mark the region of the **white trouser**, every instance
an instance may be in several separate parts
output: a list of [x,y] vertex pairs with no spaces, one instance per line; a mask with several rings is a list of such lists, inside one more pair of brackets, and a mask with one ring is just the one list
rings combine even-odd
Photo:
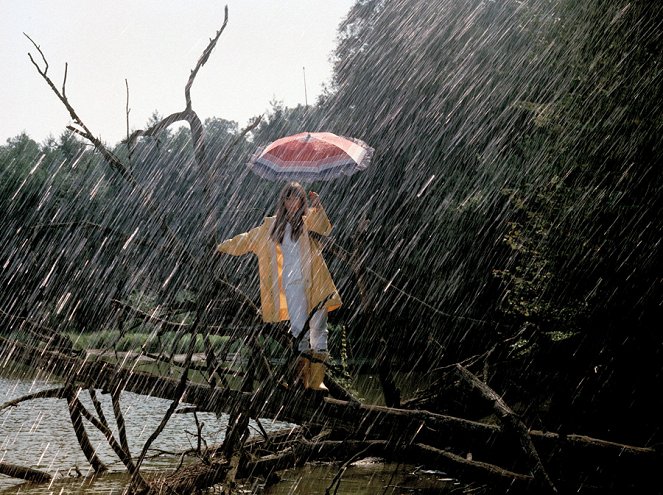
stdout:
[[[301,333],[308,316],[308,305],[305,291],[303,281],[295,281],[284,286],[291,326],[291,332],[296,339]],[[317,352],[326,351],[328,334],[327,325],[327,308],[323,307],[314,313],[309,323],[309,329],[299,343],[299,351],[306,351],[310,349]]]

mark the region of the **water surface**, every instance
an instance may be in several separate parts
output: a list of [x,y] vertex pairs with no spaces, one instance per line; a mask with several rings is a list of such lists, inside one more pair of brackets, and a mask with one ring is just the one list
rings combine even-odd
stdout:
[[[0,475],[0,493],[7,495],[17,493],[33,495],[68,494],[121,494],[129,481],[125,468],[112,451],[101,433],[84,421],[91,441],[101,459],[111,472],[93,480],[83,478],[93,473],[80,448],[71,424],[66,401],[62,399],[35,399],[0,411],[0,459],[6,462],[41,470],[53,476],[54,480],[49,484],[32,484]],[[382,462],[378,459],[368,459],[353,464],[345,472],[336,494],[443,493],[457,485],[446,473],[427,471],[420,466]],[[153,444],[141,470],[175,469],[179,461],[178,452],[195,447],[197,426],[193,414],[174,414],[166,428]],[[132,455],[137,458],[145,441],[160,422],[171,401],[124,392],[120,398]],[[311,464],[309,466],[280,472],[281,482],[269,488],[259,484],[245,487],[246,493],[263,493],[271,495],[298,494],[324,494],[338,472],[339,464]],[[57,386],[38,377],[31,380],[18,375],[18,377],[0,377],[0,403]],[[227,416],[210,413],[197,413],[198,421],[203,425],[203,435],[208,445],[222,443],[227,424]],[[364,375],[354,385],[364,398],[371,402],[380,402],[377,377]],[[115,431],[110,395],[97,391],[107,417]],[[292,426],[263,419],[262,425],[268,432]],[[94,414],[92,403],[87,392],[80,393],[81,402]],[[251,423],[252,432],[258,433],[257,424]]]

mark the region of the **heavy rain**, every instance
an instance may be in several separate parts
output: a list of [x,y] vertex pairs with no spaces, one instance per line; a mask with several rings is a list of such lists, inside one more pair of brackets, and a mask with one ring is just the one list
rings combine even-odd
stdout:
[[[0,493],[364,493],[660,493],[663,338],[661,334],[661,174],[656,157],[663,153],[663,4],[647,0],[438,0],[357,0],[338,27],[330,85],[315,101],[291,107],[275,101],[269,111],[244,125],[220,116],[201,120],[192,87],[223,46],[224,28],[233,21],[232,9],[219,10],[218,30],[191,60],[189,80],[181,83],[186,102],[174,114],[156,113],[119,143],[104,143],[79,113],[61,69],[67,53],[55,53],[25,32],[26,63],[73,123],[41,144],[20,130],[0,147],[0,201],[2,205],[0,296]],[[314,175],[301,178],[309,220],[324,210],[334,228],[319,235],[312,223],[287,223],[287,237],[309,247],[302,267],[323,257],[342,306],[328,298],[309,310],[302,333],[293,337],[294,306],[289,298],[290,318],[270,318],[272,301],[261,292],[269,278],[278,292],[287,282],[248,252],[286,253],[285,237],[258,245],[256,228],[276,213],[283,181],[267,179],[247,164],[262,146],[299,133],[332,133],[366,143],[364,166],[334,176]],[[299,347],[307,327],[314,335],[314,311],[329,306],[327,348]],[[325,386],[309,386],[321,370]],[[227,239],[244,248],[218,248]]]

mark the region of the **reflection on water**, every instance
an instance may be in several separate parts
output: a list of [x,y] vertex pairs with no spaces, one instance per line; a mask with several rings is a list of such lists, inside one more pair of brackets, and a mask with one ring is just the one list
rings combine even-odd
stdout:
[[[84,421],[92,445],[111,472],[95,480],[84,479],[77,474],[88,475],[92,472],[79,446],[70,421],[66,401],[61,399],[36,399],[0,411],[0,461],[38,469],[55,476],[51,484],[32,484],[0,475],[0,491],[3,495],[19,493],[28,495],[73,494],[93,494],[120,495],[127,486],[128,478],[125,468],[112,451],[101,433]],[[355,463],[346,470],[336,493],[364,495],[406,493],[446,493],[457,485],[444,473],[427,472],[408,464],[385,464],[368,460]],[[121,399],[132,455],[137,456],[148,437],[160,422],[170,402],[165,400],[123,392]],[[157,455],[164,452],[175,453],[195,447],[197,426],[192,414],[175,414],[152,446],[152,455],[145,460],[142,470],[173,469],[178,462],[178,457]],[[298,494],[304,495],[323,494],[330,486],[339,468],[338,464],[324,464],[283,471],[280,475],[282,481],[269,488],[247,487],[245,493],[263,493],[271,495]],[[57,385],[37,379],[30,381],[22,377],[12,378],[0,378],[0,404]],[[198,413],[198,421],[204,423],[203,434],[208,446],[223,441],[227,418],[210,413]],[[367,402],[381,403],[377,377],[366,375],[352,385]],[[114,425],[110,396],[97,391],[108,420]],[[288,424],[262,421],[267,432],[285,428]],[[88,393],[84,390],[80,395],[81,402],[92,412],[93,406]],[[412,386],[413,376],[397,377],[404,390]],[[250,426],[257,433],[256,424]]]
[[417,467],[409,464],[382,463],[375,459],[367,459],[353,464],[345,471],[338,486],[332,484],[340,466],[328,464],[306,466],[302,468],[286,470],[281,473],[281,481],[264,491],[264,495],[323,495],[327,493],[335,493],[339,495],[359,495],[432,494],[441,495],[458,489],[460,485],[457,481],[450,478],[443,472],[424,471]]
[[4,495],[22,494],[23,495],[94,495],[98,494],[111,495],[121,495],[127,487],[129,480],[129,476],[125,473],[112,473],[105,474],[97,479],[89,478],[78,478],[66,477],[55,479],[51,484],[33,484],[17,481],[0,492]]
[[[332,484],[340,466],[329,464],[308,465],[301,468],[284,470],[280,474],[280,482],[268,487],[258,484],[250,486],[239,486],[237,493],[271,495],[324,495],[327,491],[341,495],[371,495],[434,494],[438,495],[457,493],[461,484],[441,472],[426,472],[413,465],[374,462],[370,460],[354,464],[345,471],[338,486]],[[49,485],[45,484],[34,485],[22,484],[8,488],[1,492],[4,495],[20,493],[24,495],[121,495],[129,482],[129,476],[125,473],[112,473],[93,480],[84,479],[60,478]]]
[[[59,478],[74,475],[77,468],[84,475],[91,474],[90,468],[80,448],[71,424],[66,401],[62,399],[36,399],[0,411],[0,460],[13,464],[39,469]],[[121,401],[131,451],[135,456],[139,454],[144,443],[160,422],[170,402],[165,400],[122,392]],[[159,437],[152,445],[153,456],[146,459],[143,467],[151,469],[172,465],[172,457],[157,457],[158,453],[169,452],[176,453],[196,446],[196,423],[192,414],[174,414]],[[58,386],[38,380],[28,381],[24,379],[0,377],[0,404],[22,396]],[[91,442],[103,462],[107,464],[111,472],[124,472],[124,467],[112,451],[101,433],[84,421]],[[199,422],[204,423],[203,435],[209,445],[222,442],[228,418],[210,413],[198,413]],[[97,395],[102,403],[107,418],[115,430],[110,396],[97,391]],[[0,490],[23,482],[0,475]],[[88,392],[84,391],[80,395],[81,401],[90,411],[94,411]],[[284,424],[275,425],[271,428],[281,428]],[[29,493],[51,493],[46,491]],[[107,487],[103,493],[110,493]]]

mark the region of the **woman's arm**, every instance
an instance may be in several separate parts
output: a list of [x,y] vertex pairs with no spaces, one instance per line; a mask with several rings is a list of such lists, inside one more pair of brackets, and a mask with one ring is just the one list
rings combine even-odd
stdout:
[[217,246],[217,251],[236,256],[243,255],[255,251],[255,242],[260,226],[245,233],[240,234],[223,242]]
[[328,236],[331,232],[332,226],[320,201],[318,194],[312,191],[308,194],[311,201],[311,208],[309,208],[308,213],[304,220],[306,228],[321,235]]

